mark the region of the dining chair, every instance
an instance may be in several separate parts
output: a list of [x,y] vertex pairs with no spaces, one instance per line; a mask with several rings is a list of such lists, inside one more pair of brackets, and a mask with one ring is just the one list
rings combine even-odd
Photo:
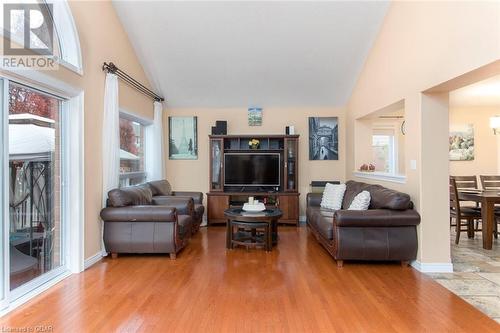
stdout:
[[459,242],[461,232],[467,231],[468,238],[474,238],[474,221],[481,219],[481,212],[475,208],[465,207],[461,207],[458,192],[456,181],[454,178],[450,177],[450,183],[449,187],[450,193],[450,219],[455,219],[456,236],[455,243],[456,244],[460,243]]
[[[477,177],[475,176],[450,176],[450,178],[454,179],[456,183],[457,186],[457,190],[479,190],[479,186],[478,184]],[[472,207],[470,204],[466,206],[461,205],[464,207],[480,210],[480,205],[477,201]],[[479,221],[476,221],[475,226],[475,231],[482,231],[479,227]],[[450,216],[450,226],[452,227],[456,225],[452,223],[452,219]]]
[[484,175],[480,175],[481,183],[483,189],[486,190],[500,190],[500,175],[489,175],[491,176]]
[[451,176],[456,182],[457,189],[460,190],[475,190],[479,189],[477,178],[476,176]]
[[[491,190],[495,191],[496,190],[500,191],[500,175],[480,175],[481,184],[483,189],[486,190]],[[496,222],[494,225],[494,236],[497,240],[499,235],[498,228],[498,224],[500,224],[500,208],[498,205],[495,209],[496,218]]]

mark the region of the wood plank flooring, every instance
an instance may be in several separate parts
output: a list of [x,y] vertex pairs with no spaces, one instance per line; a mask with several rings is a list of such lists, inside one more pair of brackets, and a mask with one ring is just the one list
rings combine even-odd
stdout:
[[337,268],[334,261],[304,228],[280,227],[280,243],[272,253],[256,250],[237,249],[225,252],[225,228],[212,227],[200,231],[174,262],[166,256],[121,256],[116,260],[106,259],[81,274],[72,276],[20,308],[0,319],[0,328],[18,328],[44,325],[53,327],[54,332],[422,332],[500,332],[500,325],[426,276],[409,267],[402,267],[398,264],[382,264],[346,263],[343,268]]

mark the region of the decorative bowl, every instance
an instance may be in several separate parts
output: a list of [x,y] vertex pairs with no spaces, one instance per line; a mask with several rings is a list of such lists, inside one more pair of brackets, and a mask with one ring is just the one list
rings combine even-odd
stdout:
[[253,204],[245,203],[242,209],[247,212],[261,212],[265,210],[266,208],[264,204],[263,203]]

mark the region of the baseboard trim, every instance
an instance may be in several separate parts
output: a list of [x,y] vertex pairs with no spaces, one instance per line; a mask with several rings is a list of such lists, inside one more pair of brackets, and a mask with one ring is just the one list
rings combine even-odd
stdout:
[[99,252],[88,258],[84,260],[84,270],[88,269],[89,268],[101,260],[102,260],[103,256],[104,256],[102,251],[99,251]]
[[451,263],[423,263],[417,260],[416,260],[412,262],[411,261],[411,266],[420,272],[425,273],[452,273],[453,271],[453,264]]

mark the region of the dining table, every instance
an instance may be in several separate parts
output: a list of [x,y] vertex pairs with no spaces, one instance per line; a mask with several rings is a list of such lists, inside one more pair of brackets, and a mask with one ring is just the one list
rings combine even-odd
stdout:
[[482,233],[483,249],[492,250],[493,240],[493,234],[494,224],[496,223],[495,210],[495,204],[500,204],[500,190],[475,190],[467,189],[467,190],[458,190],[459,200],[464,201],[468,201],[480,203],[482,219]]

